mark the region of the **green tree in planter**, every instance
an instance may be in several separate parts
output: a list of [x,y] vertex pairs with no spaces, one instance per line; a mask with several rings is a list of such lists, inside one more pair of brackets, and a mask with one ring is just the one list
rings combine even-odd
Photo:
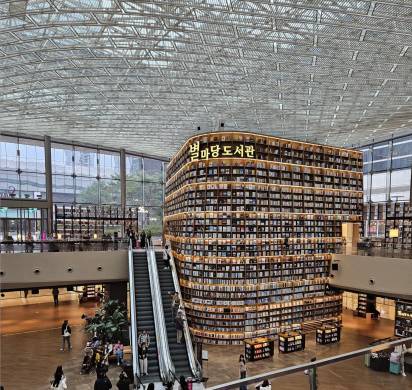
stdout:
[[127,312],[126,307],[118,302],[117,300],[110,300],[103,305],[97,312],[90,322],[86,327],[86,329],[90,334],[95,335],[100,339],[114,342],[118,340],[122,340],[122,330],[128,327]]

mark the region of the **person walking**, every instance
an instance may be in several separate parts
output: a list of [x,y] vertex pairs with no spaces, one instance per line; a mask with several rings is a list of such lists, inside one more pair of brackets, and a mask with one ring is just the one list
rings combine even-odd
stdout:
[[166,245],[163,251],[163,257],[164,265],[164,269],[169,269],[170,267],[170,263],[171,257],[169,252],[168,245]]
[[148,375],[148,365],[147,360],[148,348],[146,344],[146,343],[143,342],[139,347],[138,350],[139,360],[140,374],[144,376],[147,375]]
[[[239,371],[240,379],[242,379],[246,378],[247,374],[246,360],[243,354],[241,354],[239,358]],[[240,388],[240,390],[247,390],[247,386],[245,385],[241,385]]]
[[64,321],[61,327],[62,342],[62,346],[61,351],[64,351],[65,349],[65,345],[67,342],[68,347],[68,350],[71,350],[71,328],[69,325],[68,320],[64,320]]
[[181,342],[183,334],[183,320],[184,322],[182,311],[181,312],[179,308],[175,320],[176,331],[177,343],[180,344],[181,344]]
[[115,344],[113,348],[113,352],[115,355],[117,359],[117,365],[119,366],[123,361],[124,350],[124,346],[119,339],[116,344]]
[[97,374],[97,378],[94,385],[94,390],[109,390],[112,388],[112,384],[110,380],[105,373],[100,372]]
[[54,378],[51,382],[51,384],[50,389],[61,390],[67,389],[66,377],[64,375],[63,371],[62,366],[57,366],[54,376]]
[[54,289],[53,287],[52,293],[54,301],[54,306],[58,306],[59,304],[59,289],[55,287]]

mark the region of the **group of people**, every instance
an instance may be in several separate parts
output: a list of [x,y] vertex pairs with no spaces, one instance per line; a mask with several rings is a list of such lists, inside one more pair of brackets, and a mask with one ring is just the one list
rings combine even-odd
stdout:
[[[101,340],[97,337],[93,337],[86,345],[84,352],[84,357],[81,369],[81,374],[88,374],[95,370],[97,376],[94,388],[96,390],[107,390],[112,388],[111,382],[107,375],[109,364],[112,356],[114,357],[118,366],[123,365],[124,347],[123,343],[119,340],[115,343],[110,343],[109,341]],[[129,388],[129,386],[132,382],[124,369],[119,375],[119,380],[117,384],[118,389],[124,390]]]
[[146,230],[142,230],[139,235],[136,229],[136,232],[133,227],[130,225],[126,230],[126,234],[129,240],[131,241],[132,247],[134,249],[138,248],[138,243],[140,248],[145,248],[146,246],[146,242],[148,242],[151,246],[152,242],[152,234],[150,230],[144,231]]
[[[50,390],[63,390],[68,389],[68,385],[66,376],[64,374],[63,369],[60,364],[56,369],[54,376],[50,383]],[[107,377],[106,372],[97,372],[97,376],[96,380],[94,384],[94,390],[110,390],[113,386],[109,378]],[[125,371],[122,371],[119,376],[119,379],[116,385],[119,390],[129,390],[130,388],[131,381]]]

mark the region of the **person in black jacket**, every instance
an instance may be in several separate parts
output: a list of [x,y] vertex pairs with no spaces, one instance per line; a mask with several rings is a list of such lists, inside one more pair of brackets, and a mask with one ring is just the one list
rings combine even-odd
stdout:
[[109,390],[112,388],[112,384],[110,380],[105,374],[99,373],[95,382],[94,386],[94,390]]
[[130,381],[126,374],[123,372],[121,372],[119,377],[119,381],[117,383],[117,388],[120,390],[129,390],[130,386]]
[[67,343],[69,351],[70,349],[71,351],[71,328],[69,325],[68,320],[64,320],[64,321],[61,327],[62,342],[62,346],[61,351],[64,351],[65,349],[65,344]]

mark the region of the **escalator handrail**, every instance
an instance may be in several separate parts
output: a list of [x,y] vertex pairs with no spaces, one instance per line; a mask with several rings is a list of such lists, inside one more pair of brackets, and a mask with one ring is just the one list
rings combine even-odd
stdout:
[[[202,372],[201,367],[199,363],[196,358],[194,351],[189,327],[187,321],[183,321],[184,334],[189,362],[192,373],[195,379],[201,380],[202,376]],[[176,268],[174,259],[171,253],[170,255],[170,263],[175,291],[178,293],[179,298],[179,302],[183,302]],[[184,318],[186,319],[186,315],[184,306],[182,303],[181,308],[183,311]]]
[[130,307],[131,331],[131,341],[133,370],[134,377],[140,378],[140,374],[138,358],[138,346],[137,327],[136,304],[135,286],[134,271],[133,252],[131,244],[131,240],[129,243],[128,254],[129,278],[129,285]]
[[152,299],[153,311],[154,318],[156,339],[158,351],[159,365],[160,375],[163,383],[171,383],[173,380],[173,376],[169,373],[175,371],[175,369],[170,354],[164,314],[161,293],[154,248],[146,242],[146,249],[149,274]]

